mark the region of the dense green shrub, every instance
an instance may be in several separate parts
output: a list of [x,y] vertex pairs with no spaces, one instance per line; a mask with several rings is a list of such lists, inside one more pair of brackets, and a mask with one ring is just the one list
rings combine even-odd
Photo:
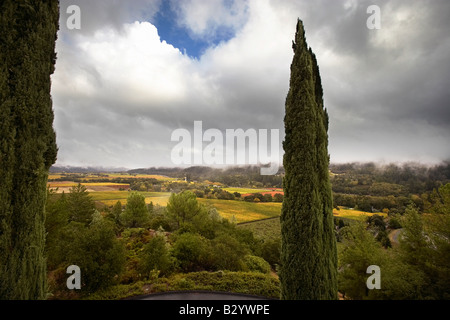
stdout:
[[128,285],[117,285],[97,292],[86,298],[91,299],[112,299],[116,300],[118,299],[147,294],[162,292],[182,290],[204,290],[228,292],[254,295],[274,299],[278,299],[280,295],[280,287],[279,280],[271,275],[257,272],[230,272],[226,271],[210,272],[201,271],[203,272],[197,272],[182,274],[175,274],[167,278],[161,278],[155,279],[150,282],[146,281],[141,281]]
[[[271,275],[258,272],[230,272],[226,271],[212,272],[204,272],[198,272],[179,275],[183,281],[188,281],[196,285],[190,288],[190,290],[209,290],[239,293],[257,295],[265,297],[278,299],[280,295],[280,287],[279,280]],[[171,282],[170,280],[169,289],[172,290],[180,290],[179,279],[178,281],[176,276]]]
[[242,259],[246,252],[248,251],[245,246],[234,237],[228,234],[223,233],[217,237],[212,241],[212,246],[211,251],[212,256],[213,270],[222,270],[239,271],[244,269]]
[[124,248],[116,237],[113,224],[102,217],[99,221],[95,221],[88,227],[76,222],[72,222],[66,227],[65,234],[61,244],[65,252],[64,262],[68,265],[77,265],[81,268],[82,288],[83,292],[93,292],[101,288],[113,285],[122,271],[125,263],[125,253]]
[[281,241],[280,237],[275,239],[269,239],[265,241],[264,242],[261,246],[261,257],[270,264],[271,267],[275,269],[278,264],[279,266],[280,262]]
[[171,253],[176,260],[177,265],[182,272],[189,272],[203,270],[207,270],[211,268],[211,248],[210,241],[198,234],[187,232],[177,236],[173,245]]
[[170,254],[169,250],[168,245],[164,236],[155,236],[144,246],[141,255],[140,269],[142,273],[148,275],[154,270],[158,270],[161,275],[166,275],[170,273],[174,268],[174,261]]
[[262,258],[257,256],[250,255],[246,255],[243,260],[245,266],[249,271],[265,273],[269,273],[271,271],[270,264]]

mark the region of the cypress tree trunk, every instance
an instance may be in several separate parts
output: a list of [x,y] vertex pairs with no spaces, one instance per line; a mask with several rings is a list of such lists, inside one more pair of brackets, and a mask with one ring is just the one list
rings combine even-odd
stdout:
[[286,100],[285,129],[285,139],[283,143],[285,176],[283,181],[284,195],[281,218],[282,242],[280,279],[281,283],[281,298],[292,300],[315,299],[337,299],[337,255],[332,212],[332,195],[328,167],[329,163],[328,148],[328,117],[323,105],[321,80],[315,56],[307,45],[302,21],[298,19],[295,40],[293,44],[294,56],[291,68],[290,89]]
[[53,113],[50,92],[50,76],[53,72],[56,57],[55,44],[58,26],[59,8],[57,0],[1,0],[0,5],[0,191],[0,299],[42,299],[46,297],[46,264],[44,254],[45,237],[44,216],[44,207],[46,200],[46,185],[50,166],[55,162],[57,150],[53,125]]

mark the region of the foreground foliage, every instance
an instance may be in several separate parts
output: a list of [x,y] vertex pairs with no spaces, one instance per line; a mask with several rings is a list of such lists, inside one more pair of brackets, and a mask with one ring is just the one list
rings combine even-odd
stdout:
[[269,274],[264,274],[257,272],[233,272],[227,271],[207,272],[204,271],[181,274],[176,274],[169,277],[159,278],[149,281],[141,281],[128,285],[119,285],[111,287],[109,289],[100,291],[86,298],[90,299],[113,300],[126,298],[153,293],[174,291],[187,290],[202,290],[237,293],[255,295],[268,298],[278,299],[280,294],[279,283],[277,278]]
[[[383,299],[387,300],[410,299],[450,299],[450,183],[438,189],[441,196],[441,203],[434,205],[432,214],[420,214],[417,208],[412,205],[408,207],[404,215],[399,219],[402,227],[399,239],[399,245],[386,248],[373,234],[369,223],[358,223],[342,228],[344,248],[341,252],[339,259],[339,290],[344,293],[346,298],[362,300],[363,299]],[[365,284],[367,278],[366,269],[370,265],[379,265],[381,272],[381,290],[368,290]]]

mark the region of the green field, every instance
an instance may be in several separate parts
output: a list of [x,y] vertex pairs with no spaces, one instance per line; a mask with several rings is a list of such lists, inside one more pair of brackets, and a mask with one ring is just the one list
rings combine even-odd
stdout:
[[264,239],[265,241],[270,240],[275,240],[281,238],[281,227],[279,218],[275,218],[269,219],[264,220],[256,221],[249,223],[239,224],[239,228],[247,229],[253,232],[254,236],[260,239]]
[[212,206],[216,208],[220,215],[227,219],[232,220],[234,215],[234,221],[238,223],[259,220],[267,218],[279,216],[281,212],[281,203],[258,203],[242,201],[232,200],[228,200],[208,199],[198,198],[199,202],[209,206]]

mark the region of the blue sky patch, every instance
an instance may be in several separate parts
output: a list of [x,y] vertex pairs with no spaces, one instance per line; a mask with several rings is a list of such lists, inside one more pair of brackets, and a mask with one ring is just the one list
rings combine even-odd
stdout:
[[198,36],[193,36],[189,30],[177,23],[177,13],[173,10],[169,1],[163,1],[159,10],[156,16],[152,22],[158,30],[158,33],[161,39],[172,45],[190,57],[199,59],[206,49],[213,47],[224,41],[226,42],[235,36],[235,31],[229,27],[223,26],[216,29],[213,37],[205,38]]

